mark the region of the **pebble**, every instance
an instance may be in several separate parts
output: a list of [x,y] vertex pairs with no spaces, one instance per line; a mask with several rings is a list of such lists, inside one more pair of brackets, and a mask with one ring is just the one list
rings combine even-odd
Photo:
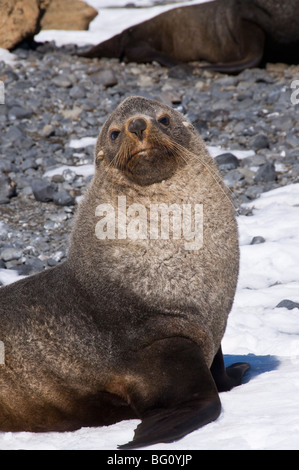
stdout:
[[[0,77],[5,77],[5,104],[0,106],[0,131],[1,137],[0,162],[0,268],[16,269],[23,274],[30,274],[62,262],[66,256],[68,241],[77,202],[84,194],[91,177],[78,176],[70,169],[55,175],[50,180],[44,177],[45,172],[66,165],[94,164],[94,146],[90,145],[77,149],[69,147],[70,141],[89,137],[96,138],[101,127],[109,115],[122,100],[131,95],[138,95],[159,100],[179,110],[191,121],[207,145],[220,147],[224,150],[215,160],[226,183],[234,194],[234,201],[238,211],[242,211],[241,204],[257,198],[265,191],[299,181],[299,146],[298,105],[292,105],[290,98],[290,83],[299,73],[299,67],[280,64],[268,64],[265,69],[247,69],[233,76],[200,69],[197,63],[169,68],[162,67],[156,63],[151,64],[121,63],[115,59],[89,59],[77,57],[75,45],[56,47],[54,43],[45,43],[32,49],[19,47],[14,52],[17,58],[12,66],[0,61]],[[233,150],[255,150],[253,155],[238,160]],[[263,237],[257,236],[252,238],[251,244],[264,243]]]
[[0,254],[0,258],[5,262],[13,260],[18,260],[22,255],[22,250],[19,248],[11,247],[7,247],[2,250]]
[[112,87],[116,85],[118,82],[116,76],[112,70],[106,69],[107,70],[103,70],[90,74],[89,77],[95,85],[102,85],[106,88]]
[[53,201],[54,196],[58,186],[57,185],[56,183],[47,181],[47,180],[38,179],[34,179],[32,182],[32,189],[34,196],[36,200],[42,202],[46,202]]
[[239,166],[239,162],[238,160],[233,154],[229,153],[223,153],[225,154],[221,154],[214,158],[220,170],[230,170],[235,169]]
[[67,206],[74,205],[75,201],[73,197],[67,191],[63,189],[62,189],[53,195],[53,201],[56,205],[61,206]]
[[291,310],[295,308],[299,308],[299,303],[293,301],[288,299],[285,299],[278,303],[276,307],[277,308],[288,308],[286,309]]
[[17,192],[15,183],[8,177],[0,174],[0,204],[5,204],[9,203],[11,198],[16,196]]
[[275,167],[273,163],[266,163],[260,167],[255,175],[254,180],[256,182],[268,182],[275,181],[277,177]]
[[249,142],[251,142],[250,145],[253,150],[259,150],[265,148],[269,148],[269,140],[267,136],[263,134],[260,134],[256,136]]
[[256,236],[252,238],[250,245],[261,244],[261,243],[265,243],[265,241],[264,237],[260,236]]

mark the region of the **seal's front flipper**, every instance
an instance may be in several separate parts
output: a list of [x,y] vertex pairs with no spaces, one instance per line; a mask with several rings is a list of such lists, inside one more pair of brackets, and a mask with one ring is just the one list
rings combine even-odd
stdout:
[[200,348],[193,341],[183,338],[168,338],[156,342],[142,350],[138,355],[138,366],[133,375],[139,380],[127,388],[129,399],[132,406],[142,421],[136,429],[133,441],[118,448],[122,449],[131,449],[163,442],[172,442],[218,418],[221,410],[221,404],[215,384]]
[[218,390],[218,392],[228,391],[242,383],[242,379],[244,374],[251,366],[247,363],[236,363],[226,368],[225,368],[221,346],[218,351],[214,358],[214,360],[210,369]]
[[149,411],[143,416],[141,424],[136,428],[133,441],[117,447],[120,449],[133,449],[155,444],[175,441],[183,437],[189,433],[217,419],[221,410],[221,405],[217,394],[217,397],[208,397],[205,399],[191,400],[187,402],[178,404],[177,406],[169,409],[157,409]]

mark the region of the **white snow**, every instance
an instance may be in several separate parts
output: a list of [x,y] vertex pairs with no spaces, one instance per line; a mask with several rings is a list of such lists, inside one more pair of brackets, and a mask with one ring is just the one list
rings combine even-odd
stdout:
[[69,148],[70,147],[77,149],[83,148],[89,146],[94,146],[96,142],[97,138],[91,137],[82,137],[84,138],[76,139],[72,139],[69,144]]
[[212,158],[214,158],[224,153],[228,152],[232,154],[237,158],[240,160],[251,156],[256,155],[255,154],[254,150],[246,150],[228,149],[224,149],[219,147],[211,146],[207,146],[207,147]]
[[155,4],[151,1],[145,0],[134,1],[135,4],[147,8],[119,8],[129,3],[127,0],[87,0],[89,4],[99,11],[97,17],[90,23],[88,31],[73,31],[51,30],[42,30],[39,34],[35,36],[35,40],[39,42],[54,41],[59,46],[71,43],[81,46],[89,44],[97,44],[112,37],[129,27],[151,18],[165,11],[181,6],[202,3],[209,0],[198,0],[184,1],[163,6],[150,6]]
[[15,59],[16,61],[16,56],[12,53],[5,49],[1,48],[0,49],[0,62],[2,61],[10,65],[14,65]]
[[45,172],[44,177],[52,178],[55,175],[62,175],[65,170],[70,170],[74,172],[75,174],[80,176],[87,177],[93,175],[94,171],[94,165],[92,164],[86,164],[82,165],[74,166],[67,165],[63,165],[59,167],[55,168],[52,169]]

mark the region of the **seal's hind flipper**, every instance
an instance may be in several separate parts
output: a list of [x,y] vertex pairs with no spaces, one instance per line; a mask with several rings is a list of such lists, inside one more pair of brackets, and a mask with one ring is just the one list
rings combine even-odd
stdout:
[[218,351],[214,358],[214,360],[210,369],[211,372],[217,387],[218,392],[228,391],[242,383],[242,379],[244,374],[250,367],[250,364],[241,362],[233,364],[229,367],[225,368],[221,346]]
[[118,448],[123,449],[131,449],[163,442],[171,442],[178,439],[218,418],[221,411],[221,405],[217,389],[200,347],[191,340],[179,337],[174,337],[157,341],[138,352],[138,361],[133,364],[135,370],[131,370],[133,383],[128,385],[126,392],[129,398],[129,402],[142,421],[136,429],[133,441]]
[[187,402],[179,404],[175,407],[168,409],[157,409],[147,412],[143,418],[141,423],[136,428],[133,440],[126,444],[118,446],[119,449],[133,449],[155,444],[175,441],[183,437],[189,433],[217,419],[221,410],[221,405],[218,396],[205,399],[191,400]]

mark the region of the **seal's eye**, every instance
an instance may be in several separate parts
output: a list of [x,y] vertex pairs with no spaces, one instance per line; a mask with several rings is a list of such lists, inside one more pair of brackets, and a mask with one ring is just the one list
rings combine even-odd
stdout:
[[111,140],[114,141],[116,140],[120,133],[120,131],[117,131],[115,130],[111,132],[110,135]]
[[162,117],[158,119],[158,122],[162,124],[163,126],[168,127],[170,124],[170,120],[168,116],[167,115],[163,115]]

